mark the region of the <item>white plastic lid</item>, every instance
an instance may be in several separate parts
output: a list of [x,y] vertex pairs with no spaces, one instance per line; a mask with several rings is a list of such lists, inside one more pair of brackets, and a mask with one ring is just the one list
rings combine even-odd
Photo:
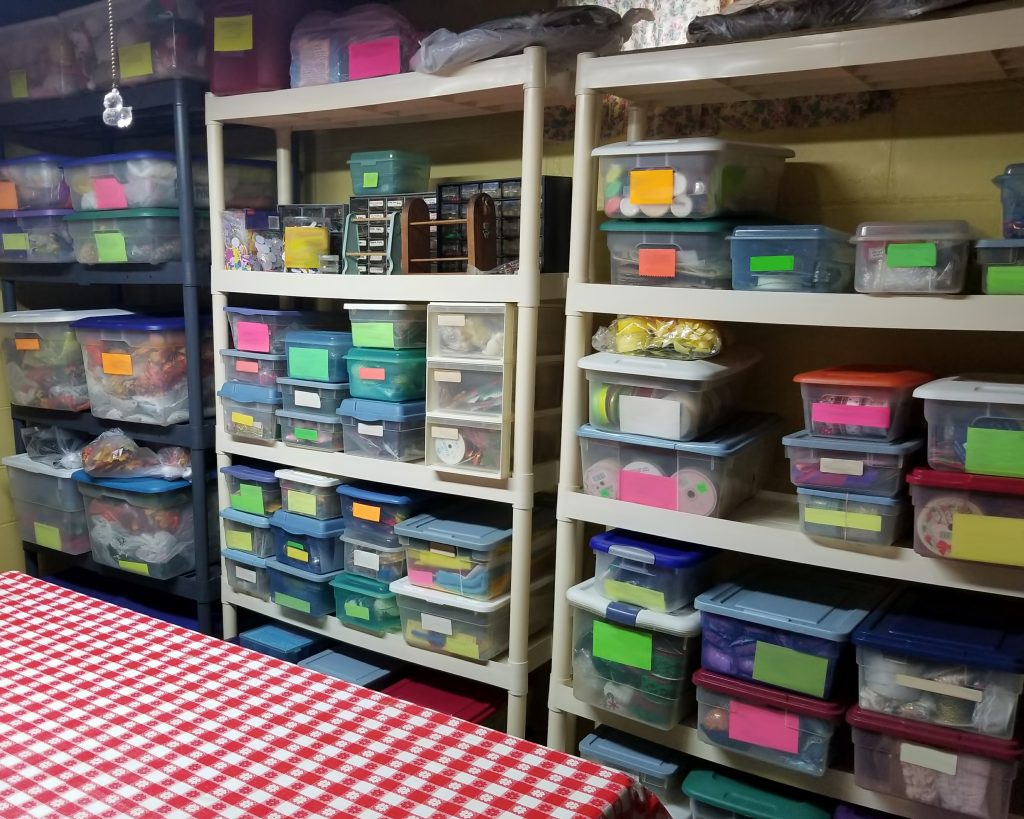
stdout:
[[973,239],[973,233],[968,223],[960,220],[943,221],[895,222],[868,222],[860,224],[851,242],[870,241],[878,240],[910,242],[919,241],[952,240],[967,241]]
[[18,311],[0,313],[0,324],[29,324],[52,323],[68,323],[82,319],[101,316],[128,315],[130,311],[115,308],[71,311],[54,308],[49,309]]
[[405,311],[426,312],[426,304],[405,304],[373,303],[346,303],[342,306],[347,310],[388,311]]
[[944,378],[929,382],[915,389],[913,396],[919,398],[937,400],[1024,405],[1024,375],[1004,374],[967,374],[958,376]]
[[[287,480],[306,484],[320,488],[329,488],[338,486],[343,482],[339,479],[292,469],[283,469],[275,471],[274,475],[280,480]],[[331,421],[326,416],[324,420]]]
[[756,364],[761,358],[761,354],[753,348],[731,348],[714,358],[691,361],[685,361],[601,352],[586,356],[579,361],[579,367],[585,370],[608,373],[685,381],[713,381],[732,376]]
[[[700,632],[700,621],[699,614],[691,605],[669,613],[659,612],[636,607],[637,611],[634,623],[636,627],[648,629],[675,636],[697,636]],[[575,606],[603,618],[607,617],[607,610],[610,605],[622,607],[623,604],[614,603],[603,596],[593,587],[597,578],[592,578],[567,590],[566,594],[569,602]]]
[[678,139],[646,140],[614,143],[597,148],[592,151],[592,156],[617,156],[641,154],[684,153],[697,153],[737,151],[784,157],[794,157],[794,151],[788,148],[761,144],[729,141],[705,138],[684,138]]
[[56,478],[71,479],[76,470],[61,468],[48,461],[34,461],[27,453],[3,457],[2,462],[4,466]]
[[[413,585],[407,576],[390,583],[389,590],[395,594],[450,608],[457,608],[476,613],[492,613],[509,606],[511,595],[505,594],[491,600],[482,601],[432,589]],[[531,582],[530,592],[532,596],[548,585],[553,584],[554,576],[550,575]]]

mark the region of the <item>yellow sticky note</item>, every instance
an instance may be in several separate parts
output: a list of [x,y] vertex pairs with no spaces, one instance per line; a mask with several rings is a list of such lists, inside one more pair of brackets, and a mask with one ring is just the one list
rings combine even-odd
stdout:
[[149,574],[149,569],[148,564],[142,562],[138,562],[121,560],[117,560],[117,564],[121,569],[148,576]]
[[252,415],[236,412],[231,412],[231,422],[238,426],[246,426],[250,427],[254,425],[254,419]]
[[252,15],[242,15],[227,17],[214,17],[214,52],[235,52],[253,50],[253,20]]
[[238,530],[225,530],[227,544],[228,548],[235,549],[235,550],[249,552],[253,551],[252,533]]
[[149,41],[120,47],[118,52],[120,75],[122,79],[128,79],[153,75],[152,47]]
[[9,79],[11,95],[12,99],[23,99],[29,97],[27,71],[23,70],[11,70],[9,73]]
[[298,562],[309,563],[309,554],[302,549],[291,546],[286,546],[286,556],[290,559]]
[[656,611],[665,611],[665,594],[661,591],[613,579],[605,579],[603,584],[605,596],[611,600],[621,602],[633,604],[648,609]]
[[297,226],[287,226],[284,230],[285,247],[284,252],[286,267],[319,269],[320,256],[328,252],[329,246],[329,235],[326,227]]
[[804,521],[807,523],[876,532],[880,532],[882,527],[882,516],[860,513],[848,513],[843,511],[823,509],[812,507],[806,507],[804,511]]
[[654,169],[634,170],[630,172],[630,178],[629,201],[635,205],[670,205],[673,199],[674,171],[670,168]]
[[476,640],[473,636],[466,634],[455,634],[446,638],[445,645],[445,650],[449,653],[465,657],[476,660],[480,660],[480,653],[479,646]]
[[316,517],[317,513],[317,499],[315,494],[294,490],[287,490],[286,501],[286,505],[287,511],[292,512],[312,517]]
[[953,517],[951,547],[949,556],[956,559],[1008,565],[1024,566],[1024,519],[955,513]]
[[49,548],[58,550],[62,549],[61,532],[57,527],[36,522],[35,521],[34,526],[35,544]]
[[28,235],[24,233],[4,233],[1,238],[3,250],[13,250],[28,251]]

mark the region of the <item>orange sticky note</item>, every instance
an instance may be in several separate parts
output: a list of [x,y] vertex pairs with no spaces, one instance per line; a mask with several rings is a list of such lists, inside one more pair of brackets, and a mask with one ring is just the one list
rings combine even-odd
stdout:
[[16,189],[13,181],[0,181],[0,210],[15,210],[19,207]]
[[358,503],[354,502],[352,506],[352,515],[356,518],[372,522],[379,523],[381,516],[381,508],[378,506]]
[[37,351],[41,349],[41,342],[39,338],[15,338],[15,349],[19,351]]
[[102,353],[102,364],[103,372],[107,374],[128,376],[133,374],[132,359],[131,354],[106,353]]
[[670,168],[654,169],[634,170],[630,172],[630,183],[629,198],[631,203],[635,205],[670,205],[673,199],[674,171]]
[[676,273],[676,250],[672,248],[640,248],[638,253],[639,269],[639,276],[644,277],[673,278]]
[[382,381],[386,380],[386,372],[385,368],[379,368],[361,367],[359,370],[359,376],[362,380],[369,381]]

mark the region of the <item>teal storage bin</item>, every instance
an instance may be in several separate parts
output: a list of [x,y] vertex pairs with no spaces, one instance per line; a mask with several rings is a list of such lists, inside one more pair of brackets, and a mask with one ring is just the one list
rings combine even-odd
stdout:
[[352,347],[352,334],[348,332],[325,330],[296,330],[286,334],[285,343],[289,378],[318,382],[343,383],[348,380],[348,371],[345,365],[345,356]]
[[271,527],[274,543],[274,555],[278,563],[318,574],[333,572],[344,568],[344,549],[340,537],[345,529],[344,519],[338,518],[322,520],[280,510],[271,517]]
[[325,638],[312,636],[303,632],[278,625],[268,624],[240,633],[238,637],[239,646],[285,661],[295,663],[320,651],[328,642]]
[[317,574],[287,565],[283,564],[272,558],[267,560],[267,568],[270,573],[271,601],[278,605],[314,617],[321,617],[335,613],[335,603],[330,582],[339,572]]
[[349,683],[377,690],[394,682],[399,672],[404,668],[404,664],[395,660],[353,647],[345,647],[344,652],[337,649],[328,649],[298,662],[300,666]]
[[353,152],[348,163],[350,169],[354,194],[358,196],[399,194],[426,190],[429,185],[431,163],[429,157],[411,152],[395,150]]
[[695,770],[690,773],[683,782],[682,790],[691,800],[692,819],[738,819],[743,816],[752,819],[830,819],[830,813],[811,804],[786,797],[729,778],[719,773],[705,770]]
[[398,350],[354,348],[347,355],[348,374],[351,397],[397,402],[425,399],[426,358],[424,349],[406,349]]
[[737,227],[729,239],[732,264],[732,286],[737,290],[804,292],[853,292],[854,250],[850,243],[850,235],[821,225],[750,226]]
[[331,585],[334,591],[337,618],[348,626],[374,634],[381,635],[399,631],[401,626],[397,597],[389,588],[389,584],[349,572],[343,572],[332,578]]

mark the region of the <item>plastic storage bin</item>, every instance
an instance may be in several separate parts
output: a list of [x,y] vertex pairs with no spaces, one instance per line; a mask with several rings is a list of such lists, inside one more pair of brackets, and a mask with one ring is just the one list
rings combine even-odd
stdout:
[[399,194],[414,191],[426,190],[429,185],[431,163],[428,157],[414,153],[396,150],[353,152],[348,162],[351,175],[354,194],[358,196]]
[[[499,479],[507,477],[511,458],[512,423],[507,421],[471,420],[449,416],[428,414],[426,421],[426,442],[425,463],[438,471],[475,475]],[[557,458],[561,415],[559,410],[538,411],[533,417],[534,427],[533,446],[535,463],[542,463],[547,460]]]
[[690,797],[692,819],[739,819],[748,817],[752,819],[829,819],[829,813],[810,804],[790,798],[731,779],[719,773],[703,770],[696,770],[687,775],[683,783],[683,792]]
[[605,215],[630,219],[669,218],[708,218],[727,213],[770,213],[775,209],[785,160],[795,154],[787,148],[724,141],[715,139],[666,139],[615,143],[597,148],[591,154],[599,158],[599,177]]
[[281,438],[287,446],[291,446],[330,452],[340,452],[343,448],[343,433],[342,422],[337,416],[329,417],[316,413],[278,410],[276,414],[280,428]]
[[412,401],[399,403],[350,398],[346,398],[337,409],[343,424],[344,451],[348,454],[366,456],[384,460],[408,462],[421,460],[424,456],[425,401]]
[[264,441],[273,441],[279,439],[278,422],[275,413],[282,403],[281,393],[273,388],[233,382],[228,382],[217,392],[221,399],[225,431],[234,437]]
[[992,599],[959,592],[911,587],[871,614],[853,634],[859,669],[859,704],[864,709],[1004,739],[1013,737],[1021,692],[1024,687],[1024,607],[1016,600],[1009,598]]
[[397,673],[403,667],[400,662],[351,646],[345,646],[344,651],[329,649],[300,661],[299,665],[303,667],[348,683],[372,689],[379,689],[393,681]]
[[854,705],[846,717],[852,729],[854,748],[854,779],[858,787],[930,805],[937,811],[943,810],[959,816],[969,816],[981,819],[1006,819],[1009,809],[1012,785],[1016,775],[1022,747],[1016,742],[991,738],[904,720],[863,710]]
[[712,517],[722,517],[758,491],[771,465],[778,423],[776,415],[743,414],[704,439],[682,443],[639,435],[607,432],[585,425],[577,433],[581,444],[584,494]]
[[1024,238],[1024,164],[1016,163],[1006,166],[1004,173],[994,178],[993,182],[1000,188],[1002,208],[1002,235],[1006,238]]
[[[1024,294],[1024,238],[1014,239],[993,240],[987,239],[976,242],[977,259],[982,271],[982,293],[993,295]],[[1024,227],[1024,213],[1022,213],[1022,227]]]
[[411,304],[344,303],[344,309],[349,311],[352,328],[351,339],[354,346],[363,348],[405,349],[410,348],[422,348],[426,346],[426,305]]
[[388,350],[361,348],[352,348],[346,356],[351,397],[398,402],[420,400],[425,397],[425,352],[421,350]]
[[862,495],[897,497],[902,495],[905,487],[904,479],[924,443],[923,439],[917,438],[894,442],[858,441],[816,436],[800,431],[782,438],[790,464],[790,478],[794,485],[802,488],[852,492]]
[[222,553],[224,559],[225,575],[229,588],[236,593],[250,596],[263,600],[269,600],[270,594],[270,581],[265,559],[247,552],[237,551],[233,549],[225,549]]
[[728,420],[736,412],[751,368],[760,361],[760,354],[751,349],[735,348],[709,360],[681,361],[601,352],[584,357],[578,364],[585,371],[589,387],[590,423],[594,428],[615,432],[633,433],[676,441],[688,441]]
[[246,513],[231,508],[221,509],[220,515],[223,521],[224,536],[222,543],[225,549],[248,554],[261,558],[265,558],[274,555],[274,546],[270,528],[270,521],[264,516]]
[[27,237],[18,225],[17,220],[17,211],[9,210],[0,211],[0,261],[28,261],[28,242]]
[[665,730],[675,727],[693,708],[694,700],[690,676],[698,664],[699,620],[697,613],[689,607],[670,613],[654,612],[627,604],[611,603],[599,593],[592,579],[567,590],[567,598],[573,609],[573,692],[576,699],[627,718]]
[[71,206],[70,188],[65,180],[63,167],[67,157],[49,154],[39,154],[21,158],[0,160],[0,210],[64,209]]
[[412,490],[396,491],[382,485],[349,483],[338,486],[336,491],[340,497],[341,509],[340,514],[344,517],[348,533],[382,544],[397,545],[398,539],[395,527],[415,515],[431,501],[432,497],[429,493]]
[[701,669],[693,677],[698,705],[698,730],[701,741],[768,763],[813,776],[823,776],[835,754],[833,737],[843,722],[844,708],[842,704],[779,691],[768,687],[735,679]]
[[595,552],[596,560],[594,588],[608,600],[631,604],[654,611],[669,612],[691,604],[696,595],[707,588],[711,561],[715,554],[712,550],[678,541],[614,529],[590,538],[590,548]]
[[612,284],[699,288],[704,289],[731,289],[731,264],[727,239],[736,225],[732,222],[707,220],[691,222],[679,221],[615,221],[603,223],[600,228],[607,236]]
[[[181,259],[180,221],[178,210],[170,208],[138,208],[91,212],[74,212],[65,217],[74,248],[76,261],[87,265],[124,263],[156,265],[168,261]],[[207,256],[209,247],[209,219],[201,211],[196,218],[195,246],[199,257]]]
[[855,289],[862,293],[905,293],[948,294],[961,293],[965,289],[972,234],[970,227],[963,221],[931,221],[927,222],[884,222],[864,223],[859,226],[853,241],[856,245]]
[[[44,263],[71,262],[75,260],[73,241],[65,217],[73,211],[58,209],[20,211],[16,213],[17,224],[22,233],[27,254],[25,261],[32,263]],[[4,240],[5,245],[10,245],[11,238]]]
[[737,227],[730,238],[733,289],[741,290],[809,292],[852,292],[854,276],[854,253],[849,244],[849,235],[821,225]]
[[2,462],[7,468],[9,489],[21,540],[70,554],[85,554],[91,549],[85,517],[83,499],[72,476],[74,471],[58,467],[56,457],[47,461],[33,460],[27,453],[4,457]]
[[287,512],[323,520],[342,517],[342,504],[335,489],[342,483],[340,479],[292,469],[283,469],[274,472],[281,485],[283,504],[283,509]]
[[220,353],[224,368],[226,380],[266,387],[275,388],[278,384],[278,379],[287,373],[286,356],[249,352],[231,349],[223,349]]
[[331,582],[335,597],[336,617],[348,626],[377,635],[398,632],[401,628],[400,614],[396,595],[390,589],[388,583],[374,580],[364,576],[344,571],[334,577]]
[[801,373],[794,376],[794,381],[800,384],[804,408],[805,427],[812,435],[882,441],[894,441],[904,436],[914,425],[912,394],[915,388],[932,379],[928,373],[886,366],[846,365]]
[[363,576],[381,583],[389,583],[406,575],[406,549],[402,544],[392,545],[362,538],[346,530],[342,538],[345,551],[345,569],[347,573]]
[[244,351],[284,355],[286,350],[285,340],[288,333],[296,330],[307,329],[322,325],[327,319],[324,315],[305,311],[234,307],[225,307],[235,348]]
[[1024,480],[916,469],[908,476],[914,508],[914,550],[925,556],[1024,567]]
[[334,595],[330,582],[339,572],[333,572],[318,574],[289,565],[281,564],[274,557],[266,560],[270,578],[272,603],[316,618],[335,613]]
[[348,372],[345,362],[346,355],[352,347],[352,333],[327,330],[294,330],[287,333],[285,340],[286,352],[288,359],[288,377],[310,381],[342,383],[348,381]]
[[344,549],[340,537],[345,528],[342,519],[318,520],[280,510],[271,518],[271,529],[274,546],[274,557],[278,564],[298,568],[316,574],[335,572],[344,569]]
[[219,470],[226,476],[227,489],[231,508],[240,512],[261,516],[268,517],[282,507],[281,489],[277,476],[272,472],[243,465],[230,465]]
[[928,426],[928,462],[933,469],[1020,478],[1024,476],[1024,461],[1019,457],[1020,447],[1024,441],[1024,375],[980,374],[956,376],[937,380],[919,387],[914,392],[914,397],[924,399],[924,411]]
[[89,394],[81,347],[71,326],[73,322],[86,317],[101,315],[126,315],[126,311],[116,309],[75,311],[53,310],[17,311],[0,314],[0,348],[12,404],[53,410],[80,411],[89,409]]
[[773,566],[746,573],[736,581],[724,583],[698,596],[694,605],[701,613],[702,649],[701,665],[704,669],[824,699],[831,696],[836,671],[851,633],[886,596],[888,588],[870,579],[806,571],[794,573],[789,567]]
[[[181,317],[161,317],[137,315],[111,315],[79,319],[72,325],[82,349],[92,414],[105,419],[167,426],[189,421],[185,319]],[[206,336],[211,330],[207,319],[204,323],[200,369],[202,373],[202,401],[205,415],[213,415],[213,351]]]
[[404,679],[384,689],[383,693],[422,708],[452,716],[465,721],[498,729],[506,723],[502,713],[507,705],[507,695],[502,689],[468,680],[455,678],[450,675],[431,672],[421,668],[417,671],[415,679]]
[[663,802],[676,799],[682,781],[683,769],[678,754],[666,748],[605,726],[598,726],[595,731],[584,737],[579,744],[579,756],[589,761],[618,770],[628,775]]
[[[427,339],[428,355],[432,357],[491,360],[509,362],[513,360],[514,343],[515,337],[512,305],[460,303],[432,303],[427,306]],[[543,320],[539,325],[541,331],[538,336],[538,355],[558,354],[561,344],[555,347],[544,342],[557,334],[548,332]]]
[[334,382],[320,382],[286,377],[278,378],[277,384],[282,396],[284,411],[310,413],[333,419],[337,408],[349,395],[348,383]]
[[284,661],[295,663],[318,652],[327,641],[326,638],[315,636],[279,625],[268,624],[240,633],[238,637],[239,646],[262,653]]
[[797,489],[800,508],[801,530],[809,536],[840,539],[849,542],[880,546],[892,545],[903,533],[907,525],[909,507],[906,501],[902,499],[802,488]]
[[69,37],[74,33],[63,31],[57,16],[37,16],[48,9],[32,8],[36,16],[21,23],[3,26],[3,51],[0,55],[0,77],[4,78],[0,86],[0,99],[2,103],[56,98],[71,95],[80,89],[79,78],[75,69]]
[[[432,361],[427,364],[427,381],[426,404],[429,413],[450,413],[499,419],[506,418],[511,414],[513,373],[512,367],[501,363],[475,362]],[[539,401],[546,397],[543,391],[537,390],[537,397]]]

